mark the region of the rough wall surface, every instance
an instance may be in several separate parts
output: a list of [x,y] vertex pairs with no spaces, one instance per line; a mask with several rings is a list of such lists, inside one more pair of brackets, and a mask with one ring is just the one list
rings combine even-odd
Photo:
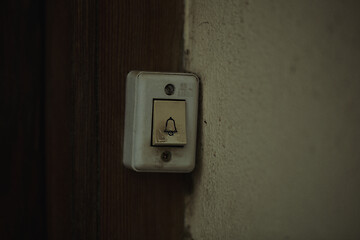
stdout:
[[185,45],[185,70],[197,73],[202,80],[202,108],[199,156],[197,168],[193,174],[194,190],[188,197],[185,223],[188,227],[185,239],[360,239],[360,13],[359,1],[261,0],[190,0],[186,2]]

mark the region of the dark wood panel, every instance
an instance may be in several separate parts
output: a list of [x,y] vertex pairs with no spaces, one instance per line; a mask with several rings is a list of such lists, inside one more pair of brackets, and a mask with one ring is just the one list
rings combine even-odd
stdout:
[[48,239],[72,239],[73,225],[73,219],[72,215],[73,208],[72,204],[73,188],[72,184],[73,166],[74,107],[73,84],[73,63],[72,59],[73,41],[73,6],[70,0],[46,1],[46,19],[45,23],[46,35],[46,54],[45,58],[46,78],[46,132],[45,136],[46,140],[46,149],[47,215]]
[[98,43],[97,27],[98,23],[97,18],[97,0],[81,1],[74,1],[74,26],[73,49],[73,90],[74,112],[74,128],[73,169],[73,207],[74,239],[98,239],[99,233],[99,167],[98,144],[98,94],[97,90],[98,80],[98,51],[97,47]]
[[101,239],[181,239],[183,228],[184,196],[183,175],[177,174],[136,173],[124,168],[122,164],[122,150],[124,111],[125,81],[127,73],[132,70],[175,71],[181,71],[183,11],[182,1],[172,0],[150,0],[120,1],[99,1],[99,151],[101,163]]
[[46,120],[48,213],[49,239],[181,239],[183,230],[184,196],[183,174],[172,174],[136,173],[125,169],[122,164],[122,151],[125,85],[126,74],[131,70],[181,71],[183,11],[182,1],[168,0],[145,0],[127,1],[123,0],[105,1],[96,0],[86,1],[55,0],[47,2],[46,34],[47,92]]
[[98,139],[97,66],[97,38],[97,1],[59,1],[47,1],[47,80],[48,84],[47,91],[47,139],[48,207],[49,239],[98,239],[99,227],[99,174]]
[[16,1],[6,0],[1,2],[0,57],[0,130],[1,134],[0,143],[1,158],[0,177],[0,239],[45,239],[46,234],[45,217],[45,184],[44,161],[43,100],[43,85],[44,81],[43,70],[43,1],[35,0],[31,2],[22,0]]

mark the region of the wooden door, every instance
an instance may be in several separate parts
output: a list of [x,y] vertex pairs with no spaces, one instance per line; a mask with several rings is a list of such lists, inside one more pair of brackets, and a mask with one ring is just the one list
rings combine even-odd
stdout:
[[165,0],[106,1],[101,0],[81,1],[59,1],[47,1],[46,14],[46,77],[47,81],[46,96],[46,141],[49,145],[46,150],[47,170],[47,194],[49,201],[47,214],[50,239],[62,239],[72,237],[76,239],[181,239],[183,228],[184,196],[184,176],[180,174],[135,173],[122,167],[122,158],[124,111],[125,81],[128,72],[134,69],[160,71],[181,71],[182,47],[183,6],[181,1]]
[[[28,204],[27,221],[14,221],[7,224],[15,228],[8,230],[13,232],[29,228],[29,232],[14,238],[10,234],[8,239],[174,239],[183,239],[184,197],[186,174],[137,173],[124,168],[122,162],[124,114],[125,81],[127,73],[132,70],[165,71],[175,72],[182,71],[182,52],[183,2],[175,0],[91,0],[87,1],[53,0],[38,1],[34,4],[24,0],[21,7],[13,12],[29,7],[31,12],[37,10],[38,16],[30,16],[38,25],[36,38],[28,38],[35,35],[32,29],[19,29],[26,44],[25,48],[37,58],[28,58],[23,64],[28,64],[30,69],[19,73],[19,86],[30,80],[36,85],[28,84],[23,85],[33,98],[29,101],[21,99],[26,110],[37,113],[30,117],[32,136],[22,143],[37,149],[33,162],[21,165],[22,172],[16,176],[30,176],[33,181],[22,187],[29,194],[35,196],[30,200],[26,199],[22,200],[24,204]],[[7,201],[12,208],[4,219],[10,218],[12,212],[20,215],[25,213],[15,211],[16,206]],[[12,118],[19,117],[11,111],[19,106],[14,105],[7,109]],[[10,92],[6,97],[20,99],[19,94]],[[19,21],[25,23],[27,18],[14,20],[8,31]],[[8,135],[20,127],[14,123]],[[9,195],[9,199],[15,199],[19,189],[14,189],[15,195]],[[19,2],[6,0],[10,7]],[[12,56],[18,61],[21,54]],[[3,60],[10,56],[10,52],[5,54]],[[30,77],[34,70],[38,76]],[[7,65],[2,62],[2,71]],[[17,66],[16,70],[20,71],[23,67]],[[38,145],[33,146],[35,138]],[[8,43],[12,40],[4,37]],[[18,158],[25,161],[22,155]],[[9,85],[10,78],[6,76]],[[1,227],[1,232],[7,231]]]
[[44,150],[45,146],[44,135],[44,88],[45,84],[44,71],[44,51],[43,2],[39,0],[30,1],[20,0],[15,1],[9,0],[1,1],[0,30],[0,141],[0,239],[45,239],[46,235],[45,203],[45,165]]

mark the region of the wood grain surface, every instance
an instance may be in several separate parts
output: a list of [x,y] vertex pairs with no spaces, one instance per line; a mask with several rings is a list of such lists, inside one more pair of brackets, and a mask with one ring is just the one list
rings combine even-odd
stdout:
[[63,1],[47,1],[46,34],[46,53],[47,73],[46,104],[47,183],[49,239],[182,239],[184,211],[184,175],[179,174],[136,173],[123,167],[122,156],[124,117],[125,82],[127,73],[132,70],[169,71],[181,71],[182,57],[183,2],[175,0],[137,0],[131,1],[119,0]]
[[46,35],[46,53],[45,57],[46,81],[45,133],[46,143],[46,155],[47,211],[47,217],[48,239],[73,239],[73,231],[75,223],[73,219],[73,193],[76,189],[72,187],[74,181],[73,176],[74,170],[73,166],[74,158],[74,120],[73,71],[73,55],[72,51],[73,39],[73,20],[72,5],[69,0],[61,1],[46,1],[46,19],[45,23]]
[[182,17],[183,9],[182,2],[174,0],[126,1],[99,1],[99,90],[99,148],[101,183],[101,233],[102,239],[180,239],[182,233],[184,201],[182,174],[136,173],[124,168],[122,164],[122,149],[124,114],[125,81],[127,73],[132,70],[173,71],[180,71],[182,52]]
[[44,57],[43,38],[44,34],[43,19],[43,1],[39,0],[29,1],[21,0],[15,1],[5,0],[1,2],[0,57],[0,150],[1,154],[0,181],[0,239],[45,239],[46,235],[45,210],[45,203],[44,134]]

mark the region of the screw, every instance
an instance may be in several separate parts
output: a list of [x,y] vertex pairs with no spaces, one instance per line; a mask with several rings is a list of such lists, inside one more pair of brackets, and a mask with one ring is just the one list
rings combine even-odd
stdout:
[[167,84],[164,89],[165,93],[168,95],[173,95],[175,90],[175,88],[173,84]]
[[167,151],[164,151],[161,155],[161,159],[165,162],[169,162],[171,159],[171,152]]

